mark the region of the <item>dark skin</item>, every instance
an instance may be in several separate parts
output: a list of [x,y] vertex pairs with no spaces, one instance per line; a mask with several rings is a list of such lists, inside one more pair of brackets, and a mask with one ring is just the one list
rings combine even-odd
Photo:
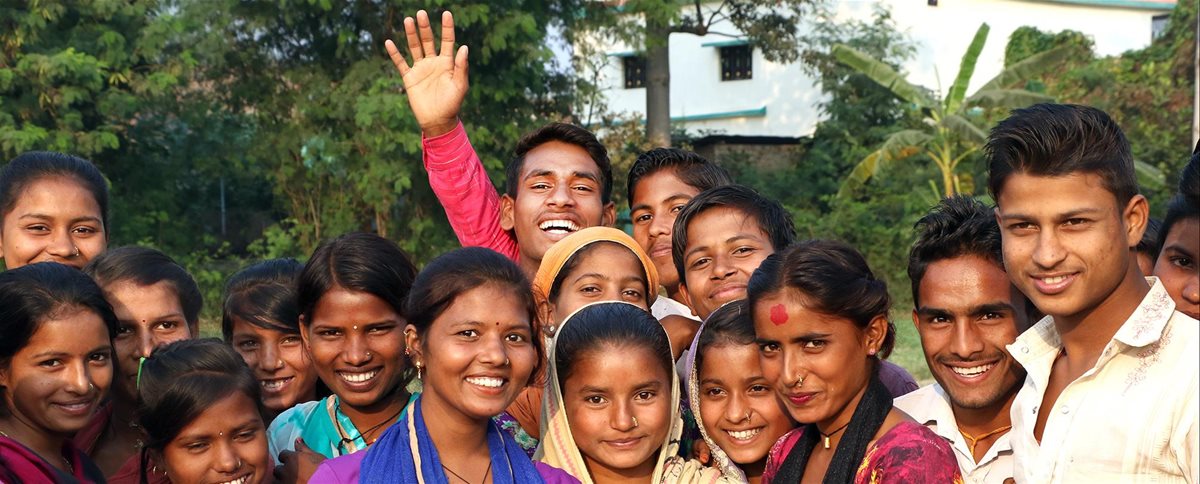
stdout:
[[119,394],[114,394],[113,402],[114,410],[106,428],[97,441],[93,450],[89,455],[105,475],[112,475],[124,465],[126,461],[136,453],[141,440],[141,431],[134,426],[135,412],[135,404],[126,402]]

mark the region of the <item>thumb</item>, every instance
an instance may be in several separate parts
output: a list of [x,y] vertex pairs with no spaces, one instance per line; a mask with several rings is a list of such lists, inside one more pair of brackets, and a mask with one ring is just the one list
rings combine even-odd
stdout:
[[306,445],[303,439],[297,439],[295,447],[297,453],[317,453]]

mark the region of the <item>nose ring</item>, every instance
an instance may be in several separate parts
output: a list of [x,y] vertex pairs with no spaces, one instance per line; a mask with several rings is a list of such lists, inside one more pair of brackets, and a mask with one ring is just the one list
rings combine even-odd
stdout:
[[801,376],[796,382],[789,386],[791,386],[797,388],[801,388],[803,384],[805,378]]
[[506,366],[510,364],[510,359],[506,357],[505,362],[504,360],[504,365]]
[[632,417],[632,420],[634,428],[637,428],[639,425],[638,421],[636,417]]
[[73,245],[74,252],[71,255],[71,257],[75,257],[80,256],[81,252],[77,245]]

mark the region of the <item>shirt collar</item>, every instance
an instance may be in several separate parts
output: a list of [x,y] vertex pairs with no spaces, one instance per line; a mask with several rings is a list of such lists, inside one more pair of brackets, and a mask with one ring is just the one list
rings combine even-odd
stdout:
[[1146,277],[1146,281],[1150,286],[1150,290],[1129,318],[1121,327],[1114,336],[1114,340],[1132,347],[1144,347],[1158,342],[1162,336],[1175,308],[1175,303],[1157,277]]

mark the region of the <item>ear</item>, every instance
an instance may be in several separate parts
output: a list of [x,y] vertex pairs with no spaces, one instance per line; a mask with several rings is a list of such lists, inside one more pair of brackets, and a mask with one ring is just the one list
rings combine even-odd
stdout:
[[6,363],[3,368],[0,368],[0,388],[5,388],[6,390],[9,386],[9,371],[8,367],[10,363]]
[[610,227],[614,227],[617,221],[614,203],[610,201],[604,206],[601,219],[600,225]]
[[916,309],[914,309],[911,314],[911,319],[913,324],[919,335],[920,333],[919,329],[920,329],[918,313]]
[[1130,199],[1122,214],[1122,218],[1126,228],[1127,234],[1127,247],[1135,247],[1141,240],[1147,225],[1147,221],[1149,217],[1148,210],[1148,202],[1142,194],[1138,194]]
[[405,343],[405,347],[409,353],[410,365],[414,365],[423,359],[421,352],[421,339],[417,329],[413,324],[407,324],[404,329]]
[[885,315],[879,315],[871,320],[864,332],[865,338],[866,348],[869,354],[878,355],[888,331],[888,321]]
[[512,231],[515,226],[514,208],[515,200],[507,194],[505,194],[500,196],[500,227],[506,231]]
[[692,303],[690,294],[685,283],[683,282],[683,278],[681,274],[680,279],[681,281],[679,285],[679,297],[682,303],[687,306],[692,311],[693,315],[697,315],[695,308]]
[[299,322],[300,334],[302,341],[303,346],[307,353],[311,353],[310,346],[311,337],[310,336],[310,329],[307,323],[305,315],[299,315]]
[[554,316],[555,308],[554,304],[548,301],[539,301],[537,305],[538,329],[542,336],[548,337],[552,337],[554,333],[550,332],[551,328],[557,329],[558,322],[554,320]]

